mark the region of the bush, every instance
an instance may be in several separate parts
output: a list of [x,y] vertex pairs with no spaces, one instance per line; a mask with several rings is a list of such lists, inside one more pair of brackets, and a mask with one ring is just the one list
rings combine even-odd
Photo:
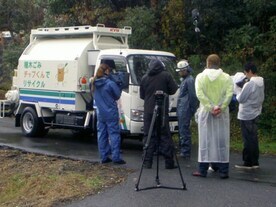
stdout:
[[7,90],[11,87],[13,74],[13,71],[16,67],[17,69],[18,61],[18,60],[23,51],[25,47],[25,44],[10,43],[10,44],[6,46],[3,50],[3,59],[2,66],[0,69],[0,88],[6,90]]

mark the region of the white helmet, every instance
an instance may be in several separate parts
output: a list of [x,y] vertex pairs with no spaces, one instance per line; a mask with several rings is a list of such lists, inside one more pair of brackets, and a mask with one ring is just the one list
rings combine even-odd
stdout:
[[189,68],[189,62],[188,64],[187,60],[181,60],[181,61],[177,63],[176,73],[177,72],[178,72],[182,70],[185,70]]

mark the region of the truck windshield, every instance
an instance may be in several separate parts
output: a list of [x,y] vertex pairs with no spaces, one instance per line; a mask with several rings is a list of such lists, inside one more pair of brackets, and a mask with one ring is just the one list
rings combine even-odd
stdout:
[[127,57],[127,61],[129,66],[131,78],[131,82],[134,84],[140,85],[143,75],[147,73],[148,67],[149,62],[153,59],[158,59],[164,63],[165,67],[166,70],[170,72],[176,81],[180,80],[179,79],[177,72],[175,71],[176,65],[176,61],[175,57],[167,56],[146,55],[145,55],[131,55]]

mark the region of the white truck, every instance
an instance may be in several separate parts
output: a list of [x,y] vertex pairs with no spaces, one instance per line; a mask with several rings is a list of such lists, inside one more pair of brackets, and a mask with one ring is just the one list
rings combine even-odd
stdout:
[[[90,91],[89,81],[94,75],[99,65],[104,62],[110,65],[113,70],[128,73],[129,77],[129,86],[123,90],[122,95],[118,103],[120,114],[120,122],[123,135],[124,134],[139,136],[143,134],[143,101],[139,97],[139,86],[142,76],[146,73],[149,61],[156,58],[161,60],[165,65],[167,70],[175,74],[175,56],[171,53],[159,51],[129,49],[128,41],[128,37],[131,33],[131,27],[117,28],[110,28],[98,23],[98,26],[87,26],[44,28],[35,29],[31,31],[30,42],[19,59],[18,64],[18,68],[14,70],[13,84],[11,90],[7,92],[5,100],[0,100],[0,117],[2,118],[11,114],[15,115],[15,126],[21,127],[23,134],[29,137],[41,136],[46,135],[50,128],[63,128],[70,129],[75,133],[93,134],[96,135],[96,114],[93,105],[93,98]],[[178,128],[176,116],[176,95],[170,97],[170,124],[172,132],[176,132]]]

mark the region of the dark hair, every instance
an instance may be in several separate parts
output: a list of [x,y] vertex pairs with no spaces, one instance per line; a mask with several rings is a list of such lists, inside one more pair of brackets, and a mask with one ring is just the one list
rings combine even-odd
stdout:
[[247,73],[248,71],[249,73],[250,69],[253,74],[257,73],[257,69],[256,65],[252,62],[249,62],[244,65],[244,69]]

